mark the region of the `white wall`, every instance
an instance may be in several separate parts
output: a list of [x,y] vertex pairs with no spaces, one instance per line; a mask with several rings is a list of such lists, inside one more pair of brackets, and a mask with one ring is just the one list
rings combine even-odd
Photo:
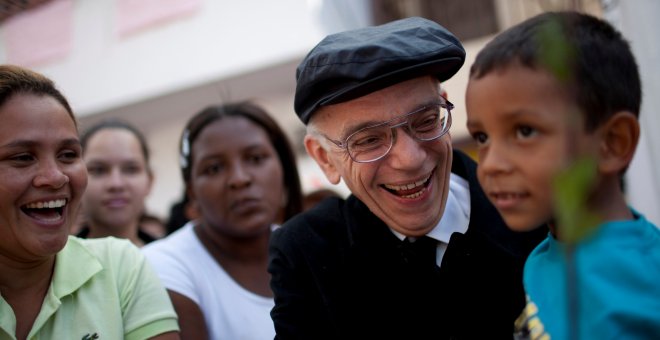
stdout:
[[[72,51],[66,57],[41,65],[29,66],[53,79],[71,103],[83,127],[103,117],[118,116],[136,123],[145,133],[152,152],[152,163],[156,176],[155,186],[147,201],[148,210],[161,217],[166,217],[170,206],[183,190],[178,165],[177,142],[186,120],[203,107],[226,100],[254,99],[265,107],[291,135],[294,144],[294,131],[302,126],[293,112],[293,94],[295,90],[295,65],[325,34],[367,24],[367,1],[349,0],[324,1],[316,0],[242,0],[238,1],[204,0],[198,12],[141,31],[122,38],[117,33],[115,0],[73,0],[74,14]],[[309,179],[318,177],[318,172],[304,159],[300,159],[304,187],[309,190],[314,189]],[[0,63],[7,63],[5,42],[0,40]],[[352,15],[343,15],[348,10]]]
[[657,68],[660,63],[660,33],[660,24],[657,19],[660,14],[660,0],[612,1],[603,1],[608,4],[608,9],[605,14],[607,19],[619,27],[626,38],[630,41],[633,52],[636,56],[641,75],[643,96],[640,117],[640,122],[642,131],[639,145],[632,163],[626,175],[627,193],[630,204],[637,209],[658,226],[660,226],[660,135],[657,130],[660,126],[660,95],[660,73]]
[[195,14],[156,26],[125,38],[119,38],[115,22],[115,2],[110,0],[75,1],[73,48],[70,55],[64,59],[36,68],[58,83],[80,115],[86,115],[200,84],[238,74],[304,54],[319,38],[321,31],[308,6],[301,0],[251,0],[231,1],[209,0],[203,1],[201,9]]

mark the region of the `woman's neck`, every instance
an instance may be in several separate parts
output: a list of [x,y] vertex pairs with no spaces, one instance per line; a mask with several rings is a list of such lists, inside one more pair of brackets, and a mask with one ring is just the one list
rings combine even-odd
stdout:
[[126,227],[120,228],[111,227],[100,224],[91,223],[87,225],[89,232],[86,237],[89,238],[99,238],[111,236],[127,239],[134,243],[137,247],[141,247],[145,244],[139,237],[138,231],[139,229],[137,222]]
[[9,263],[6,258],[0,256],[0,294],[13,310],[16,321],[16,327],[15,334],[18,339],[25,339],[31,330],[32,326],[38,315],[49,288],[54,271],[55,261],[55,255],[42,260],[28,263],[24,262],[17,262]]
[[259,295],[272,298],[273,294],[269,286],[270,276],[267,271],[268,259],[268,241],[270,237],[270,229],[260,235],[253,238],[244,239],[229,237],[225,237],[214,232],[207,226],[196,224],[193,230],[202,244],[216,261],[224,270],[228,274],[240,285],[245,289]]

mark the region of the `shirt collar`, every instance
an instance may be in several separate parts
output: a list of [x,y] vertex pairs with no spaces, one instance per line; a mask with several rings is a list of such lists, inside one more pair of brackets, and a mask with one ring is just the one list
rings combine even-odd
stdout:
[[102,265],[99,261],[82,243],[83,241],[75,237],[70,236],[64,249],[57,254],[54,275],[52,284],[54,293],[56,297],[60,298],[71,293],[76,290],[97,273],[103,269]]

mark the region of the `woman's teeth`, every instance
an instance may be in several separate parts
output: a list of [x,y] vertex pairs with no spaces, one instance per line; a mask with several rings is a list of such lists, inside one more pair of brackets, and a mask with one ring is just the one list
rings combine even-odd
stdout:
[[64,199],[57,199],[59,200],[54,200],[43,202],[37,202],[31,203],[26,205],[26,208],[31,209],[53,208],[58,208],[62,207],[66,204],[66,200]]

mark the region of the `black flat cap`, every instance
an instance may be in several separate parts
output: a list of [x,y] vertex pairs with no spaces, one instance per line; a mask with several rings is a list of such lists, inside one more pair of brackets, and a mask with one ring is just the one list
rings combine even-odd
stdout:
[[426,75],[434,75],[441,81],[447,80],[457,72],[465,61],[465,51],[461,43],[452,33],[433,21],[418,17],[410,17],[378,26],[373,26],[329,35],[313,48],[299,65],[296,72],[297,83],[294,104],[294,108],[299,118],[306,124],[314,112],[321,106],[340,103],[354,99],[403,81]]

